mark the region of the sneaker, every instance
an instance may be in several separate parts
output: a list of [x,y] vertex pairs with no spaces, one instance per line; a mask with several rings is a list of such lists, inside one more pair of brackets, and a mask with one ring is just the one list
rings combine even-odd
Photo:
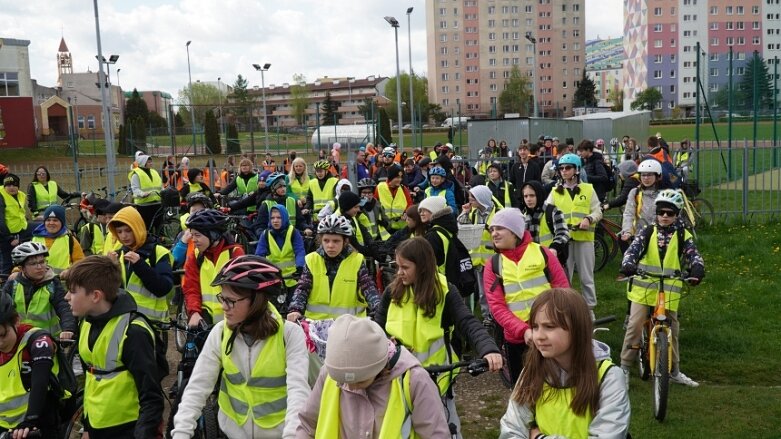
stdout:
[[678,373],[670,376],[670,381],[674,383],[680,384],[691,387],[698,387],[699,383],[690,378],[683,373],[679,371]]
[[624,374],[625,382],[627,390],[629,388],[630,376],[630,368],[627,366],[621,366],[621,369]]

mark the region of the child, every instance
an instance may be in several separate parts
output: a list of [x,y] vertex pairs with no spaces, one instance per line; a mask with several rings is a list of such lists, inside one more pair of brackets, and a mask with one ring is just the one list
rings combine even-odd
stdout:
[[75,317],[83,319],[81,323],[78,351],[84,366],[85,375],[84,402],[84,429],[91,439],[146,438],[157,437],[164,408],[163,398],[155,352],[154,332],[145,319],[138,314],[135,303],[130,295],[120,292],[122,281],[119,267],[107,257],[92,255],[73,265],[67,272],[68,292],[66,296]]
[[369,231],[360,219],[360,216],[366,216],[361,211],[360,203],[362,199],[355,193],[350,191],[346,191],[339,194],[338,199],[338,208],[335,214],[340,214],[348,220],[353,228],[354,233],[350,238],[350,245],[367,258],[375,256],[374,247],[374,240]]
[[258,256],[266,257],[281,270],[283,276],[289,278],[284,281],[289,289],[293,289],[297,283],[304,266],[306,253],[303,239],[299,231],[290,224],[288,212],[284,206],[277,204],[270,208],[269,221],[267,227],[259,238],[255,253]]
[[573,290],[555,288],[546,291],[536,298],[531,310],[530,319],[533,344],[529,349],[519,381],[513,391],[507,411],[501,420],[500,438],[538,439],[548,437],[565,438],[623,438],[627,436],[630,418],[630,405],[627,390],[619,368],[613,367],[605,344],[592,342],[592,325],[588,307],[582,296]]
[[631,239],[637,232],[654,223],[655,219],[655,199],[659,193],[662,182],[662,166],[660,162],[654,159],[646,159],[638,165],[638,172],[641,183],[627,194],[626,205],[623,212],[622,225],[620,236],[623,252],[627,248]]
[[81,246],[78,241],[70,232],[66,226],[65,210],[62,206],[54,205],[45,209],[43,216],[45,222],[34,229],[32,241],[44,244],[49,250],[49,254],[47,262],[57,275],[68,268],[77,261],[84,258],[84,256]]
[[312,218],[316,218],[316,216],[319,212],[335,195],[335,188],[338,180],[328,172],[330,165],[328,161],[324,160],[318,160],[313,164],[316,178],[309,181],[309,189],[307,197],[307,208],[312,212]]
[[229,438],[292,438],[299,423],[298,410],[303,406],[310,391],[307,379],[309,362],[305,336],[299,325],[284,321],[271,302],[284,292],[282,274],[278,268],[263,258],[253,255],[245,255],[232,260],[220,270],[212,285],[220,289],[219,299],[226,319],[214,326],[205,342],[175,415],[172,437],[177,439],[193,437],[201,411],[214,389],[216,381],[221,380],[218,401],[220,430]]
[[266,228],[269,222],[269,216],[271,208],[276,205],[284,205],[289,215],[289,223],[303,234],[307,236],[313,235],[312,227],[308,220],[298,207],[295,198],[288,195],[286,178],[285,174],[275,172],[266,177],[266,183],[270,190],[266,198],[257,208],[258,214],[255,228],[259,234]]
[[381,216],[381,208],[374,195],[376,184],[372,178],[365,178],[358,181],[357,185],[361,199],[359,203],[361,211],[358,217],[359,221],[370,233],[373,240],[380,240],[378,221]]
[[455,199],[453,184],[452,182],[447,181],[447,172],[442,166],[435,166],[429,170],[428,177],[428,185],[430,185],[423,190],[427,199],[433,196],[441,196],[445,198],[447,205],[451,208],[453,213],[458,212]]
[[399,437],[406,424],[409,429],[409,437],[438,438],[450,437],[449,430],[436,386],[417,360],[405,347],[397,345],[387,337],[380,326],[368,319],[347,315],[338,318],[330,328],[326,349],[325,363],[309,398],[299,414],[301,421],[296,433],[296,438],[347,438],[368,437],[372,438]]
[[[690,267],[688,283],[696,286],[705,275],[703,260],[697,249],[692,236],[686,229],[682,221],[678,216],[683,206],[683,197],[677,190],[665,189],[658,193],[655,201],[656,211],[655,223],[645,228],[637,234],[625,254],[620,271],[623,275],[633,276],[639,267],[650,273],[682,271],[682,267]],[[643,323],[648,314],[648,306],[655,306],[658,280],[652,277],[635,277],[629,281],[627,297],[631,303],[621,357],[621,366],[626,376],[627,384],[629,379],[629,370],[636,360],[638,351],[634,347],[640,344]],[[680,371],[678,341],[679,332],[678,309],[682,284],[681,280],[667,279],[665,283],[667,315],[671,322],[673,355],[670,381],[692,387],[700,385]]]
[[2,179],[3,185],[0,191],[0,275],[6,275],[10,274],[12,266],[11,252],[13,247],[30,238],[31,228],[27,221],[26,194],[19,190],[20,180],[18,176],[9,173]]
[[545,191],[540,181],[529,181],[521,189],[521,210],[524,215],[524,219],[534,242],[549,248],[558,259],[562,267],[566,266],[568,254],[569,231],[562,212],[555,205],[543,203]]
[[95,215],[90,217],[90,221],[79,229],[79,241],[85,256],[102,254],[105,243],[105,238],[108,231],[107,228],[108,221],[106,213],[106,208],[112,203],[104,199],[97,199],[93,204]]

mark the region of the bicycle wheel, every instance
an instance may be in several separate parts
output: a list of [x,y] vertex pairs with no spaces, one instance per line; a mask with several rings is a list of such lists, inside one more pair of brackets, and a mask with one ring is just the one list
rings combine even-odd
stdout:
[[199,431],[196,431],[196,437],[200,437],[202,439],[217,439],[223,437],[219,428],[218,421],[218,403],[216,395],[212,394],[207,399],[202,411],[201,418],[199,421]]
[[607,265],[609,259],[610,253],[610,249],[608,244],[607,244],[605,236],[601,234],[594,234],[594,250],[595,254],[594,271],[595,272],[599,271]]
[[658,331],[656,335],[655,346],[655,366],[653,384],[653,399],[654,417],[659,421],[663,421],[665,417],[666,413],[669,385],[669,357],[667,331]]
[[715,215],[713,206],[707,199],[701,198],[692,198],[691,202],[694,209],[695,221],[698,226],[703,225],[712,226],[715,221]]
[[84,431],[84,428],[82,423],[83,407],[83,401],[81,397],[74,398],[72,413],[63,420],[62,439],[81,439]]
[[[176,321],[178,325],[185,326],[188,324],[188,320],[187,315],[184,304],[184,298],[182,297],[177,305],[176,317]],[[178,352],[183,353],[186,342],[186,336],[185,332],[179,329],[175,329],[174,333],[175,347]]]
[[638,363],[640,376],[643,381],[648,381],[650,374],[650,365],[649,346],[650,348],[649,339],[649,329],[647,324],[644,324],[642,334],[641,342],[639,352],[639,359]]
[[500,354],[502,355],[503,363],[502,369],[500,371],[500,377],[505,387],[512,390],[514,384],[512,378],[509,365],[507,349],[502,329],[497,322],[493,321],[491,329],[492,335],[496,343],[500,350]]

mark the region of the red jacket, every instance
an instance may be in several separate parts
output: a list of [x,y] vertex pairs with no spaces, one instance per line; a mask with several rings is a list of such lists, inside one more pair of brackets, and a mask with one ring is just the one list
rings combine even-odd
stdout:
[[[504,290],[501,285],[494,285],[496,278],[491,262],[484,265],[483,279],[486,296],[490,311],[496,322],[504,329],[504,336],[507,341],[514,344],[524,344],[524,333],[529,327],[528,323],[515,316],[509,308],[505,299]],[[553,288],[569,288],[570,286],[566,273],[557,259],[546,246],[542,248],[547,258],[547,264],[550,274],[550,283]],[[522,242],[515,248],[507,250],[501,250],[500,253],[516,263],[521,259],[532,239],[529,232],[525,230]]]
[[[185,278],[182,285],[185,301],[185,305],[188,316],[196,312],[202,313],[202,303],[200,279],[200,267],[197,263],[194,251],[188,251],[184,266],[185,274]],[[231,248],[231,259],[245,254],[244,249],[238,244],[227,244],[225,240],[221,239],[217,245],[206,250],[204,257],[208,258],[212,263],[216,263],[219,256],[225,249]]]

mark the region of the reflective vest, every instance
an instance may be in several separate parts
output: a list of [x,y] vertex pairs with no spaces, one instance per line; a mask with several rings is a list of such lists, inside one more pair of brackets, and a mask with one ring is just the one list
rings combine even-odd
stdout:
[[487,169],[490,164],[490,161],[482,161],[478,163],[477,168],[477,174],[485,176],[487,172]]
[[[221,292],[221,286],[214,287],[210,285],[214,280],[221,269],[231,259],[230,248],[222,251],[218,258],[216,264],[211,262],[210,258],[204,257],[200,270],[199,278],[200,280],[202,307],[208,311],[212,317],[213,324],[223,320],[223,311],[221,305],[218,301],[216,295]],[[194,252],[196,259],[200,253],[196,248]]]
[[[658,228],[654,226],[645,254],[638,263],[638,268],[648,273],[672,275],[681,270],[679,240],[676,231],[668,244],[663,261],[661,260],[658,245]],[[634,277],[629,283],[627,296],[630,301],[650,306],[655,306],[659,287],[659,279],[651,277]],[[680,299],[680,293],[684,283],[677,279],[664,279],[665,306],[668,311],[677,311]],[[687,229],[684,233],[684,240],[691,239],[692,236]]]
[[316,179],[309,180],[309,190],[311,191],[313,199],[313,214],[317,214],[334,196],[337,179],[328,177],[325,181],[324,185],[321,189],[320,180]]
[[7,430],[17,427],[24,419],[27,412],[29,395],[22,382],[22,363],[23,351],[26,347],[32,335],[40,329],[34,328],[30,328],[24,335],[20,341],[15,354],[11,360],[0,366],[0,374],[3,378],[3,384],[0,388],[0,428]]
[[[281,271],[283,277],[290,277],[296,270],[296,261],[294,249],[292,243],[292,238],[294,230],[293,226],[289,225],[287,230],[282,248],[280,248],[271,233],[271,229],[266,229],[266,237],[268,241],[268,246],[269,254],[266,258],[278,267]],[[297,283],[297,279],[288,279],[284,281],[288,287],[294,287]]]
[[373,239],[378,239],[378,224],[370,220],[368,216],[365,212],[361,211],[357,216],[358,221],[362,226],[368,230],[370,234]]
[[57,200],[58,186],[56,182],[50,180],[45,185],[37,181],[32,183],[32,186],[34,190],[36,199],[36,205],[34,215],[44,211],[47,207],[57,204]]
[[[509,182],[505,180],[502,180],[502,183],[504,191],[504,200],[499,200],[494,196],[493,198],[495,205],[498,201],[498,210],[505,207],[512,207],[511,195],[511,191],[509,187]],[[498,189],[497,192],[498,194]]]
[[231,355],[227,353],[227,345],[233,332],[226,323],[223,327],[221,347],[221,362],[222,370],[218,400],[219,410],[239,426],[243,426],[251,415],[254,422],[259,428],[272,429],[284,422],[287,407],[286,354],[284,335],[284,322],[274,307],[269,307],[269,312],[273,313],[279,325],[277,332],[266,339],[263,347],[253,366],[249,377],[244,377]]
[[502,282],[507,306],[514,315],[521,320],[528,322],[532,305],[536,297],[546,290],[552,288],[545,272],[547,261],[539,244],[530,241],[520,260],[516,263],[503,255],[499,255],[499,271],[502,277]]
[[24,287],[21,282],[13,281],[15,284],[13,289],[14,293],[14,300],[20,319],[20,323],[28,324],[37,328],[43,329],[53,335],[58,335],[61,331],[58,317],[50,301],[54,293],[52,282],[50,282],[37,288],[34,292],[28,304],[25,300]]
[[676,157],[675,164],[676,168],[688,163],[690,159],[690,151],[688,150],[679,150]]
[[[411,372],[407,371],[402,375],[393,379],[378,439],[416,439],[420,437],[413,431],[411,418],[412,404],[410,389]],[[317,427],[315,433],[315,439],[331,439],[340,437],[341,413],[340,400],[341,390],[337,383],[330,376],[326,375],[320,400],[320,411],[318,415]]]
[[[406,287],[404,299],[401,304],[396,304],[394,300],[389,303],[385,328],[387,334],[394,337],[408,349],[420,362],[423,366],[451,364],[445,338],[445,332],[441,325],[445,302],[445,296],[448,292],[447,278],[439,273],[438,280],[443,295],[441,301],[437,303],[435,314],[431,317],[426,317],[423,310],[414,303],[412,287]],[[450,374],[444,375],[437,382],[441,395],[445,393],[450,385]]]
[[446,198],[446,195],[447,189],[446,189],[442,187],[436,188],[432,186],[430,186],[426,188],[424,192],[426,196],[426,198],[428,198],[432,196],[440,196]]
[[[289,224],[295,227],[296,223],[297,205],[295,200],[291,197],[286,197],[285,203],[285,207],[288,212],[288,218]],[[275,200],[264,200],[263,203],[267,206],[267,210],[269,214],[269,219],[271,212],[271,208],[279,203]]]
[[133,197],[133,202],[136,204],[147,204],[159,202],[161,198],[159,193],[162,188],[162,180],[156,170],[150,169],[151,178],[144,170],[138,168],[134,168],[129,175],[129,180],[133,173],[139,177],[139,189],[143,192],[150,192],[149,196],[145,197]]
[[100,225],[96,223],[86,223],[82,228],[82,237],[84,233],[88,233],[92,236],[92,241],[89,250],[93,255],[101,255],[104,248],[105,242],[105,236],[102,229]]
[[189,193],[203,192],[204,191],[204,187],[199,183],[193,182],[188,183]]
[[589,215],[591,211],[591,200],[594,195],[594,190],[592,185],[588,183],[578,183],[579,192],[572,197],[566,188],[560,193],[554,189],[552,193],[553,195],[553,203],[563,214],[567,225],[576,229],[570,231],[572,241],[593,241],[595,232],[596,224],[592,222],[587,230],[580,230],[578,227],[581,221]]
[[186,230],[189,228],[186,226],[186,222],[190,215],[189,211],[188,213],[184,213],[180,218],[180,226],[182,230]]
[[[488,259],[494,254],[492,237],[488,229],[496,211],[496,204],[487,217],[484,228],[482,232],[480,245],[478,247],[468,250],[472,259],[473,266],[483,266]],[[470,222],[476,226],[479,222],[479,218],[477,209],[472,208],[469,214]]]
[[309,188],[309,183],[302,183],[297,177],[292,179],[289,183],[288,187],[288,191],[296,200],[305,199],[307,195]]
[[437,161],[435,160],[439,157],[438,156],[437,152],[432,150],[432,151],[429,152],[429,158],[433,161]]
[[449,250],[450,240],[446,234],[436,229],[439,228],[444,229],[439,226],[434,226],[434,229],[440,238],[443,246],[443,255],[444,255],[442,264],[437,267],[439,274],[446,275],[447,259],[448,252]]
[[364,238],[363,233],[359,225],[359,221],[354,217],[350,217],[342,214],[339,208],[335,210],[334,214],[342,216],[349,220],[353,228],[354,233],[357,241],[360,245],[364,245]]
[[[537,425],[542,434],[573,439],[587,439],[589,435],[589,426],[592,420],[590,407],[583,415],[575,415],[571,409],[571,405],[575,393],[573,387],[561,388],[555,388],[544,382],[542,393],[535,405],[535,416]],[[598,384],[602,381],[605,374],[612,364],[609,360],[602,360],[598,365]]]
[[[253,173],[253,176],[246,181],[240,175],[236,177],[236,182],[238,194],[239,196],[243,196],[253,192],[258,189],[258,175]],[[255,205],[251,205],[246,208],[246,212],[253,212],[257,209]]]
[[366,317],[366,303],[364,298],[360,295],[358,287],[358,273],[364,261],[364,256],[355,251],[350,254],[340,263],[332,286],[330,286],[324,258],[316,252],[312,252],[307,255],[305,260],[313,279],[312,289],[309,296],[306,314],[308,318],[316,320],[334,319],[344,314],[351,314],[360,317]]
[[121,248],[122,244],[116,239],[112,233],[107,233],[105,236],[105,240],[101,254],[106,255],[112,252],[117,251]]
[[9,194],[4,187],[0,187],[0,196],[2,196],[5,206],[5,216],[4,221],[11,234],[15,234],[27,228],[26,209],[26,193],[19,191],[15,197]]
[[[143,314],[151,320],[163,322],[169,320],[168,303],[168,296],[158,297],[148,290],[143,284],[141,280],[135,272],[131,273],[128,279],[126,268],[126,264],[123,258],[125,252],[121,252],[118,258],[120,265],[124,287],[127,293],[131,295],[136,303],[138,312]],[[163,258],[167,258],[172,265],[172,258],[170,252],[165,248],[156,244],[155,249],[154,263],[148,264],[152,267]]]
[[406,226],[406,222],[400,219],[405,212],[408,206],[406,197],[402,188],[398,187],[394,196],[392,194],[387,182],[380,182],[377,187],[379,202],[384,211],[389,223],[390,230],[380,229],[381,240],[387,240],[393,232],[398,230]]
[[[552,244],[554,238],[554,234],[550,229],[548,225],[547,216],[549,211],[546,204],[543,208],[543,212],[540,218],[538,236],[536,242],[543,246],[548,247]],[[553,209],[549,210],[552,214]]]
[[78,352],[85,365],[85,382],[83,408],[85,416],[93,428],[102,429],[132,422],[138,419],[140,408],[138,390],[133,377],[126,367],[121,357],[129,326],[132,324],[140,326],[149,332],[150,337],[154,340],[154,333],[142,318],[131,319],[131,313],[126,313],[111,318],[100,333],[91,350],[88,342],[91,325],[85,318],[81,324]]
[[[68,232],[53,239],[51,245],[48,249],[49,254],[46,259],[48,265],[57,275],[71,266],[70,243],[70,239],[73,239]],[[46,238],[41,236],[34,236],[32,239],[33,242],[37,242],[46,246]]]

